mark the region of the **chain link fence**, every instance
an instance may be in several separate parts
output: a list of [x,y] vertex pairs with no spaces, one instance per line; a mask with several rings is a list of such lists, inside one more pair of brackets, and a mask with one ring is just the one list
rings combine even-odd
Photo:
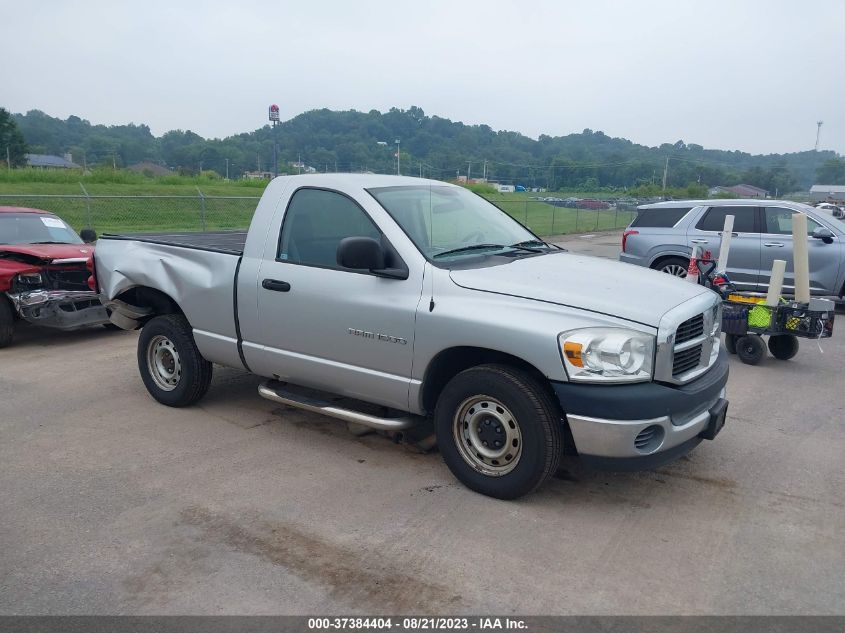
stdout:
[[36,208],[49,211],[60,217],[78,231],[84,228],[92,228],[100,234],[165,231],[193,231],[239,229],[248,228],[260,197],[236,196],[207,196],[199,192],[196,196],[122,195],[50,195],[0,194],[0,205]]
[[496,205],[539,236],[549,236],[626,228],[636,215],[636,207],[618,204],[602,209],[587,209],[562,206],[540,200],[491,200]]
[[[166,231],[191,231],[244,229],[248,227],[260,197],[248,196],[207,196],[198,191],[197,196],[179,195],[86,195],[0,194],[0,205],[28,207],[46,210],[56,214],[78,231],[84,228],[92,228],[100,234]],[[605,209],[570,208],[539,200],[495,200],[493,203],[538,235],[547,236],[625,228],[636,215],[635,208],[618,204]]]

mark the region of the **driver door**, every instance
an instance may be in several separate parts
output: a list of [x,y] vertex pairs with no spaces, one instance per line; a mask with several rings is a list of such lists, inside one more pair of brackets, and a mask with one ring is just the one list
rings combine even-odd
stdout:
[[351,198],[338,192],[311,188],[301,188],[293,194],[282,222],[275,259],[266,258],[259,267],[258,310],[264,366],[268,372],[288,382],[406,410],[412,367],[415,315],[422,291],[422,277],[413,274],[404,280],[379,277],[367,271],[346,269],[337,264],[337,246],[344,237],[372,237],[389,246],[384,235],[364,210]]

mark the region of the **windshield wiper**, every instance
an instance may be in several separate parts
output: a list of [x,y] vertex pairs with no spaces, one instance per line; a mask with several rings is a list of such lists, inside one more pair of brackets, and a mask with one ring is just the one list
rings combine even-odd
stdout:
[[474,244],[456,248],[441,252],[432,256],[434,258],[465,252],[482,249],[509,249],[520,250],[528,252],[537,253],[542,252],[540,249],[528,247],[521,244],[507,245],[487,243],[480,244]]
[[[527,240],[511,245],[512,248],[516,248],[519,247],[523,248],[528,247],[538,247],[555,248],[561,250],[566,250],[561,247],[555,244],[549,243],[541,240],[535,239],[530,239],[532,240]],[[539,249],[533,249],[539,252]]]
[[34,242],[30,242],[26,244],[69,244],[68,242],[56,241],[36,241]]

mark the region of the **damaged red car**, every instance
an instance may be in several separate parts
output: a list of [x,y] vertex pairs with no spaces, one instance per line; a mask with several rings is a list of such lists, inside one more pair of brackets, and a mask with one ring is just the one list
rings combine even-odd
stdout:
[[91,229],[82,231],[82,238],[60,218],[50,212],[28,208],[0,206],[0,347],[8,346],[12,340],[16,323],[22,320],[38,325],[68,330],[109,322],[108,313],[101,303],[96,292],[89,288],[87,263],[94,250],[92,243],[97,237]]

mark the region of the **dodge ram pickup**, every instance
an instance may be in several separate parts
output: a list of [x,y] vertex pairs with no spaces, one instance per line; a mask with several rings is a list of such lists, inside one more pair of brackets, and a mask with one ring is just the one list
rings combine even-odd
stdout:
[[[619,470],[653,468],[684,455],[704,439],[713,439],[725,423],[728,364],[720,341],[721,299],[712,291],[654,271],[567,252],[545,242],[488,201],[456,185],[409,177],[366,175],[280,176],[267,185],[247,232],[123,235],[103,236],[99,241],[91,280],[116,326],[141,330],[136,354],[141,377],[152,398],[176,408],[198,402],[209,388],[213,364],[239,368],[266,378],[258,392],[267,399],[397,434],[429,424],[449,470],[470,489],[506,500],[531,492],[555,472],[564,451],[598,467]],[[359,404],[339,406],[338,395]]]
[[[16,321],[23,320],[39,325],[69,330],[91,325],[110,323],[108,316],[97,294],[86,285],[90,274],[86,266],[94,249],[60,218],[46,211],[36,209],[2,206],[0,210],[0,347],[6,347],[12,342]],[[81,232],[92,242],[96,237],[92,230]]]

